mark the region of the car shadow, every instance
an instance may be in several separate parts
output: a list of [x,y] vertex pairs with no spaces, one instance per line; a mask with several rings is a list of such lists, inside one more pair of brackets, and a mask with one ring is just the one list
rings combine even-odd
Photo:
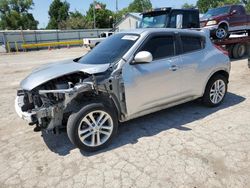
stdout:
[[232,62],[236,62],[240,60],[248,60],[249,56],[248,58],[248,55],[243,56],[245,57],[239,58],[232,58],[231,56],[230,61]]
[[[220,106],[213,108],[206,107],[201,104],[197,100],[183,104],[157,112],[148,115],[120,124],[117,137],[113,141],[108,147],[102,150],[95,152],[87,152],[81,151],[81,154],[85,156],[91,156],[100,153],[109,151],[127,144],[136,144],[139,138],[152,136],[160,133],[160,132],[175,128],[181,131],[191,131],[192,129],[184,126],[189,123],[196,121],[216,112],[238,104],[244,101],[246,99],[243,97],[232,93],[228,93],[224,101]],[[69,140],[67,136],[66,131],[65,131],[60,134],[56,135],[49,133],[42,132],[42,136],[45,143],[51,151],[63,156],[68,155],[75,147]]]

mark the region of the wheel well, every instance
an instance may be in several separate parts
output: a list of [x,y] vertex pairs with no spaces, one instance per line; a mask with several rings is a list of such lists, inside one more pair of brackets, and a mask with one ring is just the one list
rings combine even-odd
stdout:
[[229,80],[229,73],[223,70],[220,70],[218,71],[211,75],[211,76],[207,81],[207,82],[205,86],[206,86],[203,91],[203,95],[205,91],[209,82],[213,77],[217,75],[221,75],[225,77],[227,81],[228,84]]
[[72,112],[80,110],[84,104],[91,102],[95,103],[98,102],[102,103],[110,108],[115,111],[119,118],[120,110],[116,105],[115,102],[107,93],[99,92],[99,94],[96,94],[92,92],[85,92],[87,93],[82,93],[78,95],[75,99],[72,100],[72,105],[71,103],[69,108],[73,111]]
[[221,70],[216,72],[210,77],[210,79],[209,80],[216,75],[220,75],[224,76],[227,80],[228,83],[229,77],[229,73],[223,70]]
[[228,27],[227,23],[224,22],[222,23],[217,27],[222,27],[226,29],[227,27],[228,29]]

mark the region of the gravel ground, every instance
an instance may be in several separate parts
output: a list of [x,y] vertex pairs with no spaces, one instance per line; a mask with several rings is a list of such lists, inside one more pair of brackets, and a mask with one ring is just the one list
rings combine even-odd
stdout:
[[66,133],[55,135],[43,133],[34,133],[32,127],[18,117],[14,110],[14,100],[19,82],[36,67],[48,62],[80,56],[87,51],[83,48],[66,49],[23,53],[9,55],[0,55],[0,138],[0,187],[137,187],[188,187],[192,188],[205,187],[250,187],[250,71],[247,67],[247,60],[233,61],[229,87],[229,92],[223,104],[216,108],[205,108],[197,102],[191,102],[168,109],[124,123],[119,128],[119,134],[110,147],[99,152],[89,154],[80,151],[73,146],[68,139]]

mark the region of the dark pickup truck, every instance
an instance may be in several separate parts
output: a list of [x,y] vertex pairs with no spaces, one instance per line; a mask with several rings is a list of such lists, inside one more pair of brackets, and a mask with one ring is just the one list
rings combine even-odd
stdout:
[[158,8],[142,13],[142,20],[139,28],[184,28],[200,28],[199,11],[198,9],[173,9],[170,7],[165,7],[163,8]]
[[[227,6],[211,9],[202,17],[200,22],[198,9],[173,9],[169,7],[158,8],[142,13],[142,20],[139,28],[167,28],[200,29],[200,23],[202,27],[210,29],[213,38],[212,42],[217,46],[221,47],[228,51],[228,55],[232,58],[238,59],[243,58],[247,54],[247,50],[250,51],[250,18],[246,13],[244,7],[240,5],[230,5],[232,6]],[[239,35],[228,38],[231,32],[244,33],[248,32],[248,35]],[[217,31],[218,38],[214,37]],[[248,55],[250,59],[250,52],[249,51]],[[249,65],[250,68],[250,62]]]
[[250,15],[247,14],[245,9],[244,6],[240,5],[228,5],[226,6],[210,9],[205,13],[201,19],[200,18],[201,27],[207,28],[211,30],[211,35],[216,38],[219,39],[224,39],[229,37],[230,33],[240,33],[249,32],[250,30]]

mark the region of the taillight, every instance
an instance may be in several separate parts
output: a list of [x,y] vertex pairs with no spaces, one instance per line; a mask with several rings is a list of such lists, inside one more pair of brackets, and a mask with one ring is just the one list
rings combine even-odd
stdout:
[[217,49],[221,51],[224,55],[229,56],[229,52],[227,50],[220,46],[216,45],[214,45]]

